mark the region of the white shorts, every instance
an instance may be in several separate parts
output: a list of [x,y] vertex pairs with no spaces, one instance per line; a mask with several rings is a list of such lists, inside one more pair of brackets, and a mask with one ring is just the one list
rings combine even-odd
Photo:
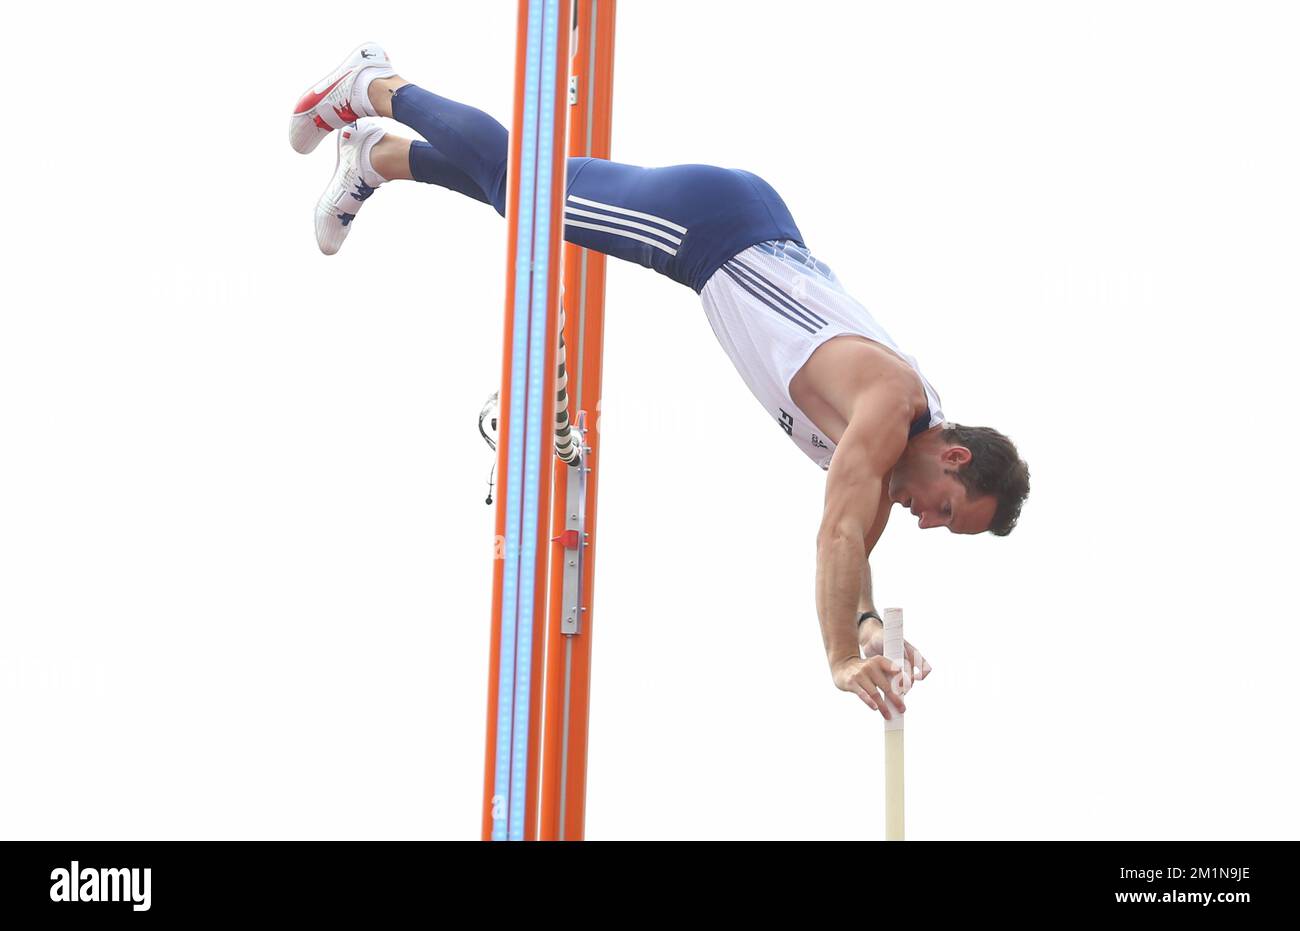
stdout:
[[871,314],[846,292],[830,268],[813,257],[807,249],[789,240],[758,243],[736,255],[711,276],[701,293],[704,309],[713,331],[751,391],[798,447],[823,469],[828,468],[836,444],[816,427],[790,398],[789,383],[816,348],[835,336],[855,333],[882,344],[908,362],[921,379],[930,403],[930,426],[943,422],[939,399],[910,356],[902,352]]

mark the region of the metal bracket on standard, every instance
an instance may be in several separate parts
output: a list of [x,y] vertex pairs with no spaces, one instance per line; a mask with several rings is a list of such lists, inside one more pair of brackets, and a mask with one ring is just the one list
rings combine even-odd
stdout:
[[590,471],[588,460],[591,450],[585,442],[586,430],[586,411],[579,411],[575,431],[580,452],[578,462],[566,469],[566,491],[563,499],[565,511],[565,529],[551,540],[562,545],[564,562],[563,575],[561,633],[566,636],[581,634],[581,620],[586,608],[580,604],[582,589],[582,566],[585,548],[589,545],[588,535],[585,531],[586,495],[587,475]]

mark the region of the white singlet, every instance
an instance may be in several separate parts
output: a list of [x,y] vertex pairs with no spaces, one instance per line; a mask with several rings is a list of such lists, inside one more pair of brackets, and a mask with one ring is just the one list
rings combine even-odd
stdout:
[[838,335],[855,333],[885,346],[909,364],[921,380],[929,406],[929,415],[913,423],[912,435],[944,421],[938,395],[920,371],[914,358],[902,352],[871,314],[845,291],[831,269],[796,243],[784,239],[752,245],[727,262],[710,277],[701,293],[705,313],[717,338],[750,389],[800,449],[823,469],[828,469],[836,444],[819,430],[790,398],[789,383],[818,346]]

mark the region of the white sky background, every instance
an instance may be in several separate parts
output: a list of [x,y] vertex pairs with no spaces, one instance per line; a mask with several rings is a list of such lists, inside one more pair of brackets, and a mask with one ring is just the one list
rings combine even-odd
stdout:
[[[510,120],[513,3],[342,4],[321,0],[307,7],[229,2],[216,7],[128,4],[12,9],[14,93],[26,98],[5,145],[4,293],[0,332],[0,836],[11,838],[477,838],[483,767],[493,512],[482,503],[492,456],[477,436],[476,414],[499,378],[505,225],[490,208],[432,186],[390,185],[370,199],[338,257],[316,252],[310,212],[335,163],[332,142],[303,158],[286,145],[287,116],[299,93],[362,39],[384,43],[404,77]],[[1293,592],[1295,333],[1300,216],[1297,14],[1285,3],[710,3],[631,0],[620,5],[613,157],[643,165],[708,162],[757,172],[783,193],[812,249],[920,362],[953,420],[1006,430],[1031,464],[1034,491],[1009,539],[920,533],[900,510],[873,556],[878,604],[905,607],[909,634],[936,669],[908,698],[908,836],[927,839],[1294,838],[1300,834],[1293,664],[1300,646]],[[588,826],[590,838],[880,838],[883,828],[880,718],[830,684],[813,605],[814,545],[825,476],[768,420],[716,344],[694,293],[643,268],[610,263]],[[660,453],[686,440],[690,460]]]

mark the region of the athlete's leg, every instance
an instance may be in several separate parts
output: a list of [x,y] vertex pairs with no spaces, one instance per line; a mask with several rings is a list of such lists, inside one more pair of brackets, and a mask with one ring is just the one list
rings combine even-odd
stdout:
[[377,116],[395,117],[440,143],[446,153],[430,144],[383,132],[376,120],[363,119],[340,132],[335,172],[316,206],[316,230],[318,245],[325,254],[336,253],[349,233],[362,204],[383,182],[408,179],[439,185],[493,206],[503,217],[505,212],[505,177],[508,158],[508,132],[486,113],[430,93],[395,75],[371,81],[365,102]]
[[475,181],[459,169],[429,143],[386,133],[371,149],[369,159],[374,171],[385,181],[410,180],[439,185],[485,203],[490,203],[487,196]]
[[[718,256],[746,238],[756,226],[774,238],[795,238],[792,220],[778,230],[777,214],[787,212],[773,191],[767,196],[765,183],[748,173],[706,165],[682,165],[653,169],[601,159],[582,157],[567,159],[564,237],[568,242],[657,270],[699,290]],[[360,188],[351,176],[331,183],[334,196],[318,211],[319,227],[333,242],[342,243],[361,200],[385,180],[410,179],[443,186],[490,205],[505,216],[509,141],[507,129],[487,113],[420,88],[394,73],[371,79],[363,94],[353,93],[354,108],[398,120],[420,133],[426,141],[410,141],[389,133],[360,148],[356,159]],[[693,228],[693,252],[677,258],[689,228]],[[377,131],[379,125],[360,120],[356,132],[361,135]],[[342,166],[345,142],[339,142]]]
[[[406,175],[415,180],[447,187],[491,205],[503,216],[505,212],[505,181],[508,158],[508,132],[498,121],[483,111],[430,92],[395,76],[374,80],[368,88],[369,102],[379,115],[393,118],[417,131],[427,142],[396,141],[379,152],[384,165],[398,177]],[[405,166],[401,165],[400,146],[407,146]],[[384,173],[376,164],[376,172]]]
[[[424,91],[397,76],[385,51],[371,42],[357,47],[341,64],[305,92],[291,116],[290,141],[294,150],[308,154],[328,133],[339,130],[335,171],[317,203],[315,223],[318,243],[323,253],[334,254],[347,236],[363,202],[385,181],[408,179],[437,184],[491,205],[504,216],[507,130],[483,112]],[[394,117],[425,135],[429,142],[415,142],[382,132],[382,127],[366,117]],[[436,139],[442,148],[430,144]]]
[[[508,133],[505,127],[485,112],[424,90],[396,75],[375,78],[368,84],[365,100],[356,103],[377,115],[397,119],[419,132],[427,141],[412,140],[390,133],[383,133],[378,123],[365,119],[341,133],[335,173],[317,205],[316,222],[318,244],[324,253],[334,254],[347,236],[362,202],[386,181],[412,180],[439,185],[491,206],[504,217],[508,160]],[[575,159],[569,165],[569,179],[589,159]]]

